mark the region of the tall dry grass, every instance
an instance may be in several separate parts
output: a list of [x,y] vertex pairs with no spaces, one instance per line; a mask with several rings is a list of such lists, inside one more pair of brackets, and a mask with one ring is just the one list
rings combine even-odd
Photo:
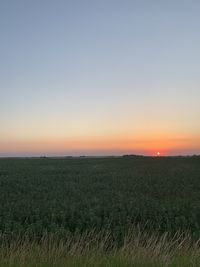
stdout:
[[138,229],[133,229],[128,231],[121,245],[114,241],[113,236],[107,232],[96,233],[95,231],[87,231],[81,234],[77,233],[70,235],[64,240],[58,239],[56,235],[44,234],[40,239],[36,238],[31,240],[26,236],[20,237],[8,243],[3,235],[1,238],[0,253],[0,266],[3,267],[54,267],[62,267],[66,266],[73,267],[80,267],[85,266],[89,267],[118,266],[126,267],[130,266],[141,267],[181,267],[200,266],[200,251],[199,240],[193,241],[189,233],[177,233],[172,237],[168,232],[162,235],[156,234],[150,234]]

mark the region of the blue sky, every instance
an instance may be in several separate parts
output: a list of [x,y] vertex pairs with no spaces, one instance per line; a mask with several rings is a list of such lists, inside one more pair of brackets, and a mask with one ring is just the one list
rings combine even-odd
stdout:
[[200,65],[200,1],[125,1],[103,1],[22,0],[14,1],[3,0],[0,4],[0,27],[1,31],[0,54],[0,155],[36,155],[45,154],[49,155],[72,154],[105,154],[138,153],[151,154],[160,149],[165,154],[187,154],[200,153],[200,77],[199,73]]

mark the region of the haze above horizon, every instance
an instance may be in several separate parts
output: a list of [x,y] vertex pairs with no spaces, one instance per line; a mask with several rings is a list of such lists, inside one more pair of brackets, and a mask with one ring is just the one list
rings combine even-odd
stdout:
[[200,2],[195,1],[121,0],[82,1],[64,0],[20,0],[16,1],[0,1],[0,23],[1,31],[0,56],[0,156],[7,156],[110,155],[135,154],[152,155],[185,155],[200,154],[200,48]]

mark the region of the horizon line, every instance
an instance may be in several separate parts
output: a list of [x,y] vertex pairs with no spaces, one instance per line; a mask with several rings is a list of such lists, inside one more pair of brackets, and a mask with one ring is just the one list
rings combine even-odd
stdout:
[[118,158],[133,157],[145,157],[158,158],[162,158],[185,157],[200,157],[200,154],[188,154],[180,155],[182,154],[172,155],[151,155],[135,154],[131,154],[109,155],[87,155],[81,154],[79,155],[44,155],[30,156],[32,155],[26,156],[27,155],[21,156],[1,156],[0,154],[0,159],[15,158],[23,159],[24,158],[37,158],[41,159],[50,158],[107,158],[114,157]]

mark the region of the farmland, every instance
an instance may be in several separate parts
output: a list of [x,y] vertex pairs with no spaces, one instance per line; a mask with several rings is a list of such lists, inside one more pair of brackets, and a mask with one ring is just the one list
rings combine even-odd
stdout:
[[150,236],[157,236],[162,239],[166,232],[169,239],[180,233],[187,233],[189,242],[196,242],[200,236],[200,157],[159,157],[155,158],[151,157],[67,158],[46,158],[0,159],[0,221],[1,245],[10,244],[20,239],[24,242],[39,242],[43,237],[47,238],[51,237],[60,242],[66,242],[69,237],[82,236],[86,233],[105,233],[109,233],[108,248],[113,242],[119,249],[123,246],[125,237],[132,231],[146,233]]

